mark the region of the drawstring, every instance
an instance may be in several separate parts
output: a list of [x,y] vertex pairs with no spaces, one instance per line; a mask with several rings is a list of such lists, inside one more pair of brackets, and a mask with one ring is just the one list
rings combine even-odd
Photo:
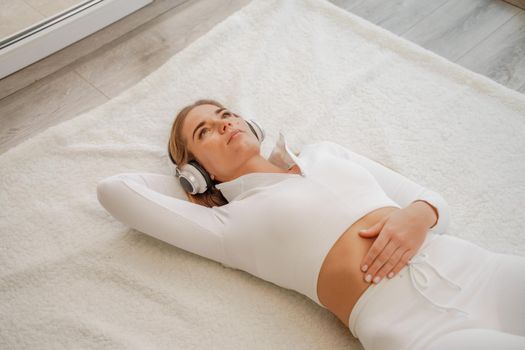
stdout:
[[[469,313],[457,308],[439,304],[435,302],[426,296],[418,287],[420,284],[423,288],[427,288],[428,284],[428,279],[423,271],[417,268],[417,264],[425,263],[429,266],[443,279],[449,283],[449,284],[458,289],[461,290],[460,286],[441,274],[430,262],[425,259],[429,256],[425,253],[420,253],[412,258],[408,263],[409,274],[411,279],[412,283],[416,289],[421,295],[435,306],[444,310],[455,310],[466,315],[469,315]],[[415,276],[417,274],[423,278],[423,281],[418,280]]]

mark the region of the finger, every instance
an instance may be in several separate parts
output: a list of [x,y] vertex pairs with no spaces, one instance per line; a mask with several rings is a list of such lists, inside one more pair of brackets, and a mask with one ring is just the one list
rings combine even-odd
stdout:
[[[374,242],[361,262],[361,271],[366,272],[368,268],[372,263],[377,255],[382,251],[384,247],[388,242],[389,239],[384,234],[378,236]],[[376,224],[373,227],[377,225],[376,231],[377,229],[380,233],[383,228],[385,221],[386,220],[382,220]]]
[[402,254],[405,252],[405,248],[398,246],[398,247],[390,257],[387,262],[383,265],[375,275],[379,277],[378,283],[390,273],[397,264],[401,258]]
[[367,272],[372,263],[381,252],[389,241],[389,237],[385,234],[379,235],[376,239],[370,248],[362,261],[361,265],[361,269],[363,272]]
[[384,225],[389,218],[387,216],[375,224],[370,227],[366,229],[363,229],[358,232],[360,236],[364,237],[365,238],[371,238],[377,236],[381,231]]
[[383,250],[381,252],[372,263],[371,267],[366,271],[365,281],[369,282],[372,281],[378,284],[379,280],[377,276],[377,273],[382,266],[388,261],[393,253],[399,246],[390,240]]
[[388,278],[392,278],[396,275],[406,266],[408,262],[412,257],[412,250],[408,248],[403,254],[400,259],[391,271],[392,275],[392,276]]
[[366,229],[363,229],[359,231],[359,235],[365,238],[368,238],[377,236],[382,227],[381,223],[377,223],[372,226]]

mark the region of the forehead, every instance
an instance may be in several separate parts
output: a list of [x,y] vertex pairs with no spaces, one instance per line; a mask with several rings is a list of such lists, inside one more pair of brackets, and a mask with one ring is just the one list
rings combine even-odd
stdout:
[[205,104],[203,105],[199,105],[192,108],[188,114],[188,118],[192,117],[195,118],[202,117],[211,116],[215,115],[215,111],[221,107],[209,104]]
[[219,110],[220,107],[213,105],[205,104],[207,105],[200,105],[195,107],[191,109],[186,118],[187,123],[184,123],[189,126],[192,131],[197,124],[208,119],[212,118],[217,115],[215,111]]

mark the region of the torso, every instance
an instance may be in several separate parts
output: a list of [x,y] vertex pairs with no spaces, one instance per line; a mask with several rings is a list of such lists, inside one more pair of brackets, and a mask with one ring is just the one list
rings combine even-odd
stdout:
[[[322,304],[339,318],[345,325],[348,329],[348,320],[352,310],[357,301],[370,285],[363,278],[364,274],[360,269],[362,260],[367,253],[377,237],[369,238],[362,238],[357,232],[362,229],[369,228],[394,211],[399,210],[399,207],[390,207],[384,207],[373,210],[362,217],[345,230],[329,251],[322,264],[318,278],[317,291],[318,297]],[[300,170],[296,164],[287,171],[299,174]]]
[[330,250],[325,258],[321,267],[318,279],[317,290],[318,297],[322,304],[333,313],[348,327],[348,320],[351,312],[358,299],[370,285],[363,278],[364,274],[360,268],[362,260],[374,242],[377,236],[373,238],[364,238],[358,235],[358,231],[372,226],[383,218],[399,208],[395,207],[383,207],[372,211],[353,223],[339,238]]

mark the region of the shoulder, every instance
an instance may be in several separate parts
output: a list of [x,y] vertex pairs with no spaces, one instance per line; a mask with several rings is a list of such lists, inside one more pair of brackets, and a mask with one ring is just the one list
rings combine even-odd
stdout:
[[340,147],[343,147],[336,143],[329,141],[322,140],[311,143],[306,144],[301,147],[300,152],[293,152],[302,159],[308,159],[315,162],[322,159],[327,159],[327,157],[333,157],[340,158],[340,155],[343,153]]
[[354,151],[350,148],[341,144],[331,141],[325,140],[320,141],[316,142],[304,146],[302,151],[306,153],[316,157],[333,156],[337,158],[352,160],[360,159],[364,156]]
[[317,152],[321,151],[330,152],[335,152],[339,149],[343,147],[343,146],[331,141],[325,140],[321,140],[323,141],[318,141],[313,143],[307,144],[302,147],[301,152],[307,153],[310,152]]

